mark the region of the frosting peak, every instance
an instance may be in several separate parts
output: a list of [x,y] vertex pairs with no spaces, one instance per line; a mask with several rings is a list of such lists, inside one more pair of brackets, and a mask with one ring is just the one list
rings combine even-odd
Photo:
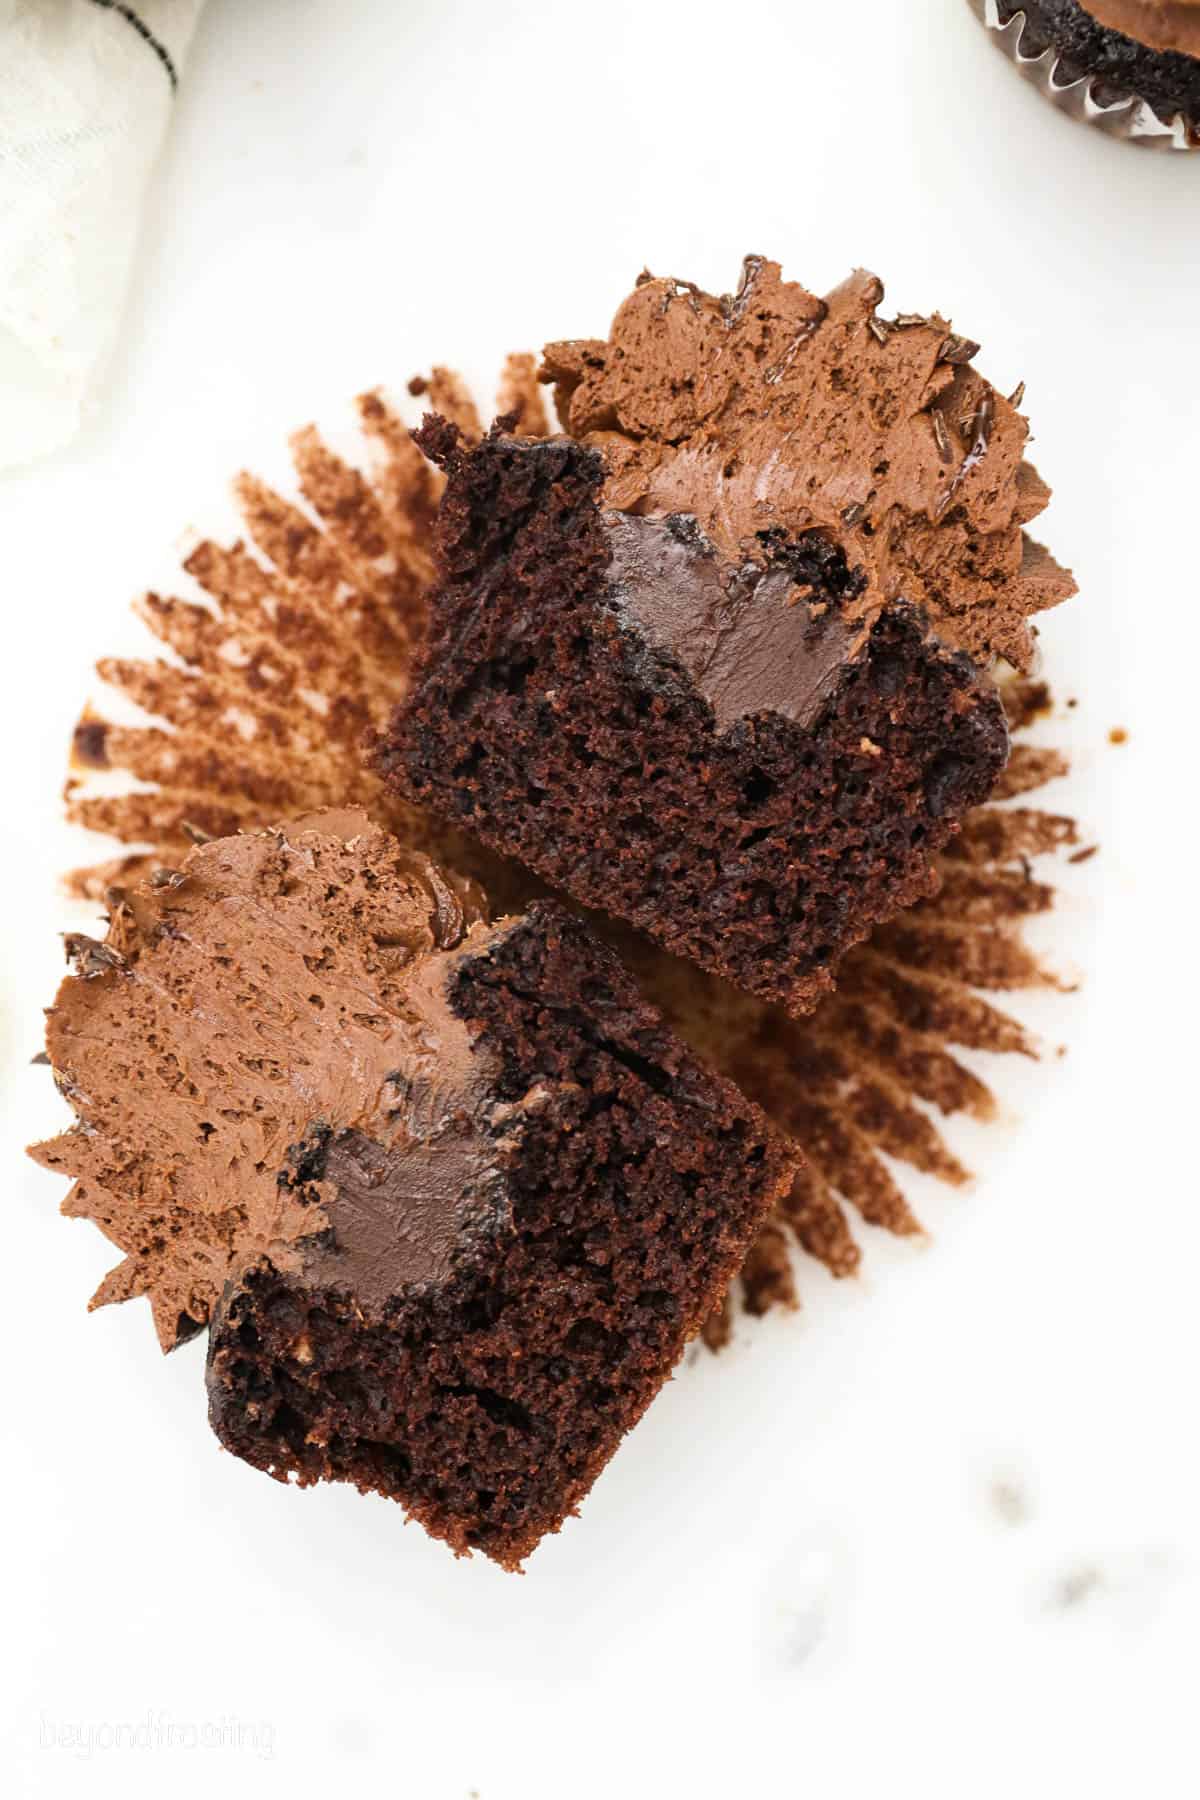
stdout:
[[1033,658],[1029,616],[1071,595],[1076,584],[1022,529],[1048,502],[1049,491],[1023,456],[1029,429],[1014,400],[1004,400],[970,365],[978,348],[937,315],[881,318],[882,283],[860,270],[823,299],[782,278],[779,264],[751,255],[736,294],[714,297],[685,282],[644,275],[617,312],[608,340],[579,340],[547,345],[540,378],[552,383],[563,428],[602,451],[608,467],[603,499],[610,508],[641,515],[691,514],[728,558],[763,557],[761,533],[823,531],[862,575],[861,593],[844,608],[846,621],[867,623],[894,599],[920,606],[939,636],[984,664],[1001,655],[1025,669]]
[[33,1151],[38,1162],[75,1178],[63,1211],[92,1219],[126,1256],[98,1290],[94,1304],[148,1294],[160,1341],[168,1349],[206,1324],[225,1283],[266,1255],[278,1268],[314,1270],[333,1285],[353,1263],[354,1289],[365,1304],[384,1304],[398,1284],[444,1278],[464,1207],[485,1200],[491,1176],[483,1118],[492,1069],[445,998],[448,951],[487,932],[472,895],[355,811],[313,814],[283,829],[208,842],[146,885],[115,894],[107,940],[68,943],[77,972],[64,981],[48,1019],[47,1046],[58,1084],[77,1114],[76,1127]]

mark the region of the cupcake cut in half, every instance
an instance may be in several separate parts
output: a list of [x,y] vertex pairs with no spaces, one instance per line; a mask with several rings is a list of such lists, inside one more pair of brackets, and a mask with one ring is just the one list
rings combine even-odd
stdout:
[[1027,670],[1034,650],[1029,618],[1073,593],[1074,581],[1024,530],[1050,496],[1024,455],[1027,423],[971,366],[977,347],[937,316],[880,317],[881,283],[861,272],[822,300],[752,256],[736,295],[714,298],[683,282],[642,277],[607,338],[550,345],[541,376],[553,385],[564,437],[532,440],[498,428],[473,447],[435,420],[418,437],[449,476],[435,538],[440,575],[425,660],[377,749],[377,765],[394,790],[521,861],[581,902],[617,916],[712,973],[801,1014],[832,986],[838,959],[880,922],[934,889],[934,859],[996,783],[1009,756],[1004,711],[990,673],[999,658]]
[[685,1049],[585,924],[552,903],[488,925],[472,891],[352,811],[205,844],[160,880],[117,895],[106,941],[73,940],[75,966],[49,1015],[47,1046],[59,1086],[77,1114],[76,1127],[32,1152],[40,1163],[74,1178],[65,1211],[92,1219],[125,1254],[96,1301],[148,1295],[166,1349],[208,1326],[209,1418],[223,1444],[282,1481],[343,1480],[396,1499],[435,1536],[513,1568],[575,1508],[724,1292],[763,1218],[792,1182],[798,1159],[750,1102]]
[[[147,596],[138,608],[151,632],[172,646],[184,666],[105,658],[101,676],[165,722],[122,727],[89,705],[75,730],[67,800],[71,819],[122,839],[127,854],[72,874],[72,892],[102,902],[114,883],[129,888],[186,855],[197,821],[212,837],[262,829],[352,796],[407,846],[478,878],[497,912],[520,913],[539,892],[524,870],[384,791],[358,758],[363,727],[382,725],[410,681],[413,646],[425,637],[421,599],[432,576],[431,538],[439,478],[378,392],[358,399],[366,471],[338,457],[310,426],[291,440],[297,481],[319,527],[288,497],[243,474],[236,489],[248,542],[237,551],[206,540],[187,559],[213,607],[202,615],[183,597]],[[1062,985],[1024,937],[1026,921],[1051,911],[1057,894],[1044,857],[1087,858],[1072,820],[1046,809],[1045,785],[1067,772],[1062,750],[1030,739],[1051,707],[1045,683],[1015,676],[999,683],[1014,745],[992,801],[971,813],[938,861],[939,893],[875,932],[839,965],[837,990],[798,1020],[659,950],[643,937],[592,911],[674,1031],[746,1092],[805,1154],[794,1183],[749,1250],[734,1299],[704,1330],[707,1343],[723,1342],[735,1303],[754,1313],[794,1303],[810,1272],[794,1268],[789,1248],[797,1244],[839,1278],[853,1275],[865,1249],[851,1220],[912,1239],[923,1232],[909,1175],[915,1168],[957,1187],[969,1177],[941,1122],[947,1116],[996,1117],[995,1094],[960,1058],[956,1045],[990,1052],[1002,1092],[1005,1062],[1037,1054],[1032,1035],[996,1003],[999,994]],[[521,436],[549,435],[533,356],[510,357],[494,411],[517,411]],[[484,434],[481,415],[458,376],[441,365],[414,384],[474,442]],[[402,634],[367,630],[367,600],[382,579],[379,606],[409,626]],[[138,778],[137,790],[113,795],[110,774],[118,769]],[[319,726],[332,718],[347,728],[319,740]]]

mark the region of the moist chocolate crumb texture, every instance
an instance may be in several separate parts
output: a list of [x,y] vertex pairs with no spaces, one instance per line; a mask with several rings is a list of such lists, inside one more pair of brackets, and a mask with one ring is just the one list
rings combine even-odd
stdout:
[[63,1210],[92,1219],[125,1254],[94,1303],[148,1295],[164,1349],[209,1326],[208,1387],[212,1427],[233,1453],[284,1481],[344,1480],[396,1499],[435,1536],[513,1568],[574,1509],[722,1295],[766,1214],[793,1181],[797,1161],[750,1102],[685,1049],[583,922],[551,902],[489,925],[478,893],[350,810],[321,813],[277,830],[204,843],[155,881],[114,894],[107,938],[69,940],[74,967],[49,1014],[47,1053],[78,1123],[32,1154],[75,1181]]
[[715,298],[682,281],[643,277],[617,314],[609,339],[551,344],[543,358],[565,435],[536,441],[499,427],[470,447],[452,425],[429,419],[417,440],[449,476],[437,527],[438,582],[424,663],[376,748],[376,766],[394,790],[523,862],[582,903],[608,911],[714,974],[801,1014],[831,987],[839,958],[881,922],[935,889],[934,860],[1005,769],[1009,735],[991,671],[1000,658],[1025,671],[1034,657],[1030,617],[1074,593],[1074,580],[1025,531],[1050,494],[1026,458],[1027,422],[972,366],[978,347],[937,316],[881,316],[882,284],[860,271],[824,300],[781,278],[778,264],[749,257],[736,295]]
[[972,7],[1021,70],[1060,108],[1115,135],[1158,147],[1200,150],[1200,0],[1093,0],[1085,7],[1075,0],[969,0]]

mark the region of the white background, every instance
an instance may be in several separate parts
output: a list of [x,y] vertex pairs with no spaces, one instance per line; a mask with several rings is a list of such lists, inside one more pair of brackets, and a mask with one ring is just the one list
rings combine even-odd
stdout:
[[[178,101],[119,352],[96,419],[73,451],[0,483],[6,645],[0,669],[6,838],[0,959],[6,1224],[3,1329],[4,1792],[23,1795],[365,1792],[425,1800],[591,1800],[591,1796],[1137,1794],[1200,1795],[1194,1724],[1198,1543],[1194,892],[1197,747],[1200,158],[1155,159],[1063,121],[998,58],[961,0],[508,5],[499,0],[210,0]],[[1057,490],[1043,533],[1081,578],[1082,596],[1045,624],[1048,674],[1081,704],[1042,733],[1074,747],[1078,772],[1054,797],[1103,842],[1041,940],[1084,988],[1024,1011],[1067,1056],[997,1076],[1008,1108],[1001,1128],[955,1139],[985,1172],[967,1195],[920,1194],[936,1240],[924,1250],[869,1239],[864,1279],[840,1288],[808,1268],[804,1314],[742,1329],[727,1355],[693,1359],[603,1477],[583,1512],[516,1577],[447,1555],[389,1506],[342,1490],[290,1493],[219,1453],[205,1423],[201,1343],[161,1359],[145,1308],[83,1310],[112,1253],[92,1229],[57,1217],[61,1183],[21,1162],[20,1146],[66,1119],[44,1070],[26,1068],[62,966],[55,873],[81,850],[56,823],[63,748],[98,654],[133,645],[126,602],[169,569],[178,532],[228,526],[225,481],[245,461],[277,476],[286,431],[312,417],[338,433],[356,390],[447,359],[485,387],[506,349],[602,331],[641,266],[730,288],[744,251],[765,251],[818,290],[861,262],[879,271],[897,310],[939,308],[985,346],[979,365],[1005,391],[1025,378],[1039,466]],[[157,1725],[259,1728],[259,1749],[69,1750],[63,1738],[150,1717]],[[1023,1523],[1006,1522],[995,1484],[1020,1493]]]

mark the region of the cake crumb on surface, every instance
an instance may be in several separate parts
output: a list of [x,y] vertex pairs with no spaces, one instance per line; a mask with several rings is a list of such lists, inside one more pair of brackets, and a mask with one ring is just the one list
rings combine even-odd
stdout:
[[1010,1527],[1017,1527],[1029,1523],[1033,1510],[1030,1495],[1024,1482],[1010,1472],[994,1476],[989,1488],[989,1498],[993,1512],[999,1521]]

